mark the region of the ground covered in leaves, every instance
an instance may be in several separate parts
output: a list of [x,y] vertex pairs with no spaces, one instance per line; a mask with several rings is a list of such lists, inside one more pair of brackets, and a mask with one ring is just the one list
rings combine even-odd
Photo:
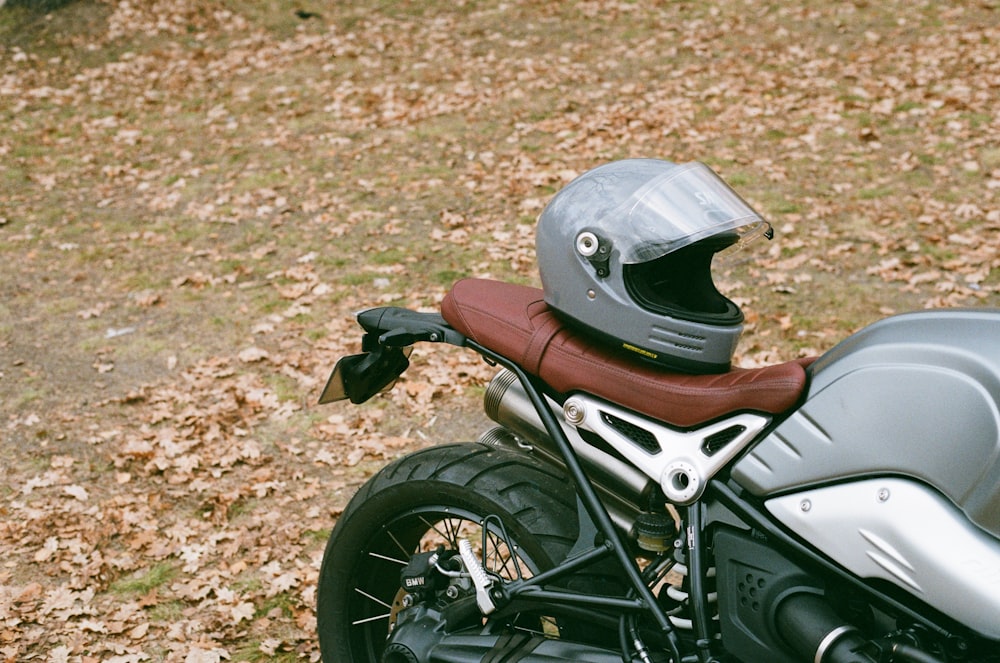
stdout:
[[9,1],[0,17],[0,661],[117,661],[316,660],[315,585],[325,538],[354,488],[387,460],[419,445],[475,436],[482,423],[475,411],[490,369],[466,353],[424,350],[393,394],[361,407],[314,405],[334,358],[359,346],[350,312],[377,303],[434,309],[453,279],[469,274],[538,284],[533,254],[533,221],[551,194],[578,173],[608,160],[636,156],[707,161],[773,222],[779,236],[729,265],[721,281],[749,315],[739,361],[748,366],[822,352],[868,322],[895,312],[923,307],[1000,305],[1000,10],[996,2],[699,2],[541,1],[314,3],[277,0]]

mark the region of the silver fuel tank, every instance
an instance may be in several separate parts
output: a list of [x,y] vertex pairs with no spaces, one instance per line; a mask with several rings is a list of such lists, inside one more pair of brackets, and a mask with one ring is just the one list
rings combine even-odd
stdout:
[[800,409],[771,433],[734,467],[733,478],[760,497],[848,479],[884,475],[908,476],[930,485],[959,507],[974,524],[1000,539],[1000,310],[939,310],[900,315],[883,320],[846,339],[813,364],[807,399]]

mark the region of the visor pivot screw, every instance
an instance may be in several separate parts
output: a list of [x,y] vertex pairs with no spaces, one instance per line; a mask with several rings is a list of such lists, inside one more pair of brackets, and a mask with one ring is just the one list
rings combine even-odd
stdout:
[[591,232],[583,232],[577,237],[576,244],[577,251],[584,257],[588,258],[596,254],[600,247],[600,243],[596,235]]

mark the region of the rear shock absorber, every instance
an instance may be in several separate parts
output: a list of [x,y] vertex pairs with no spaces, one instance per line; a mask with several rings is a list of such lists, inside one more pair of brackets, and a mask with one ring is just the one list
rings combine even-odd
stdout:
[[[661,588],[659,596],[660,602],[674,626],[683,631],[693,631],[693,624],[689,614],[689,594],[688,569],[685,556],[681,547],[675,553],[676,562],[670,571],[680,577],[680,582],[668,582]],[[713,606],[712,615],[713,622],[718,622],[718,610],[714,607],[717,602],[717,591],[709,591],[706,596],[707,602]],[[705,574],[707,581],[713,582],[716,575],[715,567],[709,567]]]

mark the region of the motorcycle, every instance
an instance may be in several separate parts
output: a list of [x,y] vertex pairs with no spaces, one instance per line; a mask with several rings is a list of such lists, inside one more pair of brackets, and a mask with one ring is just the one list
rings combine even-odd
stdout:
[[[486,415],[496,423],[475,442],[428,447],[392,462],[363,485],[340,516],[327,545],[319,578],[317,618],[322,657],[327,663],[620,662],[932,663],[1000,661],[1000,333],[1000,310],[925,310],[891,317],[860,330],[818,358],[749,369],[685,360],[697,344],[690,332],[677,341],[680,368],[653,362],[661,347],[595,333],[547,290],[569,267],[543,278],[543,289],[483,279],[456,282],[435,314],[385,306],[361,312],[362,352],[339,360],[319,401],[363,403],[390,387],[407,368],[409,350],[417,343],[443,343],[473,350],[498,369],[483,398]],[[573,236],[571,256],[601,288],[616,268],[608,257],[625,253],[625,233],[643,233],[636,223],[616,234],[593,222]],[[707,204],[704,172],[679,184],[671,169],[670,196],[686,186],[693,208],[714,219],[735,198],[715,181]],[[628,211],[650,197],[648,186],[628,200]],[[598,301],[605,293],[591,287],[584,297]],[[605,172],[601,192],[620,175]]]

